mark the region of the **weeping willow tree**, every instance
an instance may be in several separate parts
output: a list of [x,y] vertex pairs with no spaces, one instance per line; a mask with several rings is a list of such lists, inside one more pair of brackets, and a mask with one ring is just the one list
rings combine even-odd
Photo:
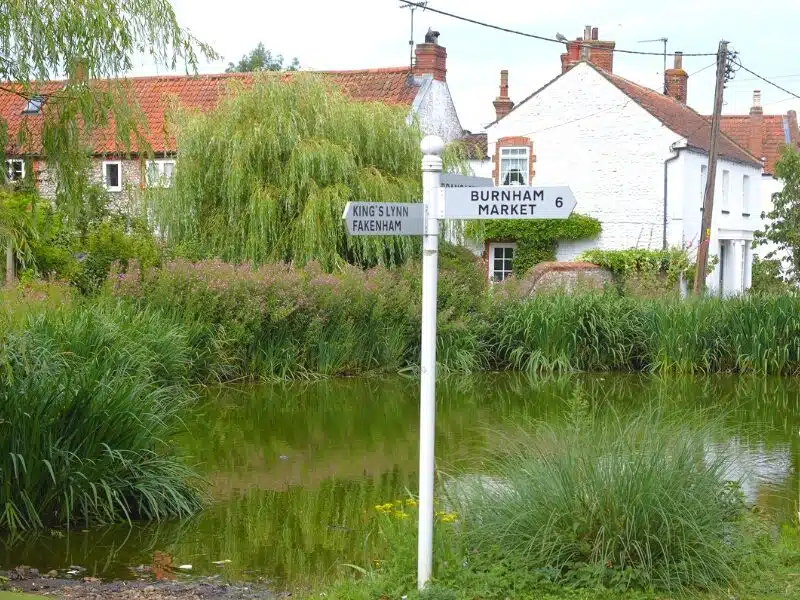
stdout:
[[[174,114],[178,152],[174,187],[156,192],[150,205],[158,227],[173,246],[180,246],[196,257],[217,257],[234,262],[292,261],[301,265],[314,259],[330,270],[346,262],[363,265],[399,263],[418,250],[420,241],[413,237],[347,237],[341,217],[347,201],[414,202],[421,201],[420,130],[416,124],[407,124],[408,108],[352,101],[320,75],[305,73],[290,76],[263,74],[247,87],[233,85],[214,111],[201,114],[177,110]],[[458,162],[459,149],[450,148],[445,162]]]
[[[0,163],[4,163],[5,153],[45,159],[56,186],[56,202],[70,214],[79,213],[90,189],[88,177],[90,142],[100,131],[113,124],[113,139],[121,154],[133,149],[146,153],[148,149],[141,112],[133,100],[128,85],[121,77],[133,68],[135,55],[149,55],[158,65],[173,69],[181,65],[188,71],[195,71],[200,57],[217,58],[216,52],[179,25],[169,0],[0,0],[0,96],[7,106],[19,106],[10,123],[0,116]],[[19,228],[8,215],[17,213],[7,210],[0,212],[0,232]],[[23,258],[7,243],[8,263],[12,267]],[[5,184],[4,173],[0,172],[0,187]],[[16,193],[14,186],[6,188],[9,193]]]

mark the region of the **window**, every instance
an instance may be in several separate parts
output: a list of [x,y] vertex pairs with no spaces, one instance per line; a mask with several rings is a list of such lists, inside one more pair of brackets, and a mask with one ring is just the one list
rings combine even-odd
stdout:
[[17,181],[22,181],[25,176],[25,164],[23,159],[8,159],[6,162],[6,177],[8,182]]
[[112,191],[121,191],[122,187],[122,178],[121,161],[105,161],[103,164],[103,181],[107,190]]
[[44,104],[45,98],[41,96],[34,96],[28,99],[26,106],[23,110],[23,114],[35,114],[40,112],[43,104]]
[[529,148],[501,148],[500,161],[500,185],[518,185],[522,186],[527,185],[529,172]]
[[742,211],[743,215],[749,215],[750,211],[750,177],[744,174],[742,182]]
[[730,172],[727,170],[723,170],[722,175],[722,210],[729,210],[730,183]]
[[491,244],[489,255],[490,262],[489,269],[489,275],[490,281],[495,282],[503,281],[511,275],[513,270],[512,266],[514,255],[516,248],[516,244]]
[[701,207],[703,206],[704,202],[708,176],[708,167],[705,165],[701,165],[701,178],[700,201]]
[[148,187],[171,187],[173,182],[173,177],[175,166],[175,160],[154,160],[147,162],[146,169],[146,179]]

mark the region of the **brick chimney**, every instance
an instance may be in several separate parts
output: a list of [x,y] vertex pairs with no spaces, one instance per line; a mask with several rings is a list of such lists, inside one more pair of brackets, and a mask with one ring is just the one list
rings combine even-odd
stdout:
[[675,99],[683,104],[687,104],[688,86],[688,75],[682,66],[682,60],[683,56],[682,52],[675,52],[674,61],[674,67],[665,71],[664,78],[665,94]]
[[498,121],[507,115],[514,108],[514,103],[509,96],[508,70],[502,70],[500,74],[500,86],[499,95],[493,103],[496,113],[496,118]]
[[599,40],[599,28],[586,25],[583,36],[571,41],[566,42],[567,52],[561,55],[562,74],[582,60],[586,60],[599,68],[611,73],[613,69],[613,54],[616,42]]
[[447,54],[446,49],[438,44],[439,32],[429,30],[425,38],[425,43],[418,44],[415,49],[416,61],[415,59],[414,75],[423,75],[428,74],[432,75],[435,80],[446,81],[446,64]]
[[761,90],[754,90],[753,95],[753,105],[750,110],[749,117],[749,128],[748,149],[755,157],[761,159],[764,157],[763,139],[763,108],[761,105]]

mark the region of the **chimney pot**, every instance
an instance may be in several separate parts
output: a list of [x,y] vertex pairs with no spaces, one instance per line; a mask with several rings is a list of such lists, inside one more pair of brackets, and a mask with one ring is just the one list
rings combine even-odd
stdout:
[[[434,79],[441,81],[446,81],[446,69],[447,54],[446,49],[438,44],[438,32],[432,32],[436,34],[435,41],[418,44],[415,49],[415,55],[416,59],[413,71],[415,75],[432,75]],[[426,34],[426,40],[431,38]]]
[[607,72],[613,73],[613,55],[615,47],[615,41],[599,41],[599,28],[586,25],[583,37],[578,37],[573,41],[567,42],[567,52],[561,55],[562,74],[581,61],[586,61]]
[[761,107],[761,91],[759,90],[754,90],[753,95],[753,107]]
[[493,103],[496,111],[496,119],[499,120],[506,116],[513,108],[514,104],[508,96],[509,88],[508,79],[509,71],[504,69],[500,73],[500,86],[499,95]]
[[688,92],[688,75],[682,66],[683,52],[676,51],[674,57],[674,67],[665,71],[664,76],[664,93],[683,104],[687,104]]

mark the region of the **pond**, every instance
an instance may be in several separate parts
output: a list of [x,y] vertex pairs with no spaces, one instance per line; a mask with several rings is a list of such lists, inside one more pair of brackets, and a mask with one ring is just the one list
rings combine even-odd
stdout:
[[[368,545],[365,525],[374,505],[406,497],[417,489],[418,381],[397,377],[383,379],[343,379],[297,384],[222,387],[210,390],[195,413],[186,417],[187,433],[177,440],[181,448],[210,480],[214,503],[203,513],[186,522],[111,527],[88,531],[54,532],[4,541],[0,549],[0,568],[28,564],[45,571],[79,564],[91,575],[107,578],[129,578],[145,570],[169,577],[167,566],[192,565],[191,574],[214,575],[233,580],[265,581],[282,588],[321,582],[335,575],[343,564],[364,564]],[[797,380],[729,377],[677,378],[607,375],[532,379],[522,375],[497,375],[447,378],[438,385],[436,464],[441,472],[480,472],[479,456],[499,430],[515,427],[529,419],[546,420],[559,418],[576,394],[604,410],[624,411],[651,403],[673,410],[702,410],[711,417],[724,415],[740,457],[731,478],[743,478],[743,493],[780,523],[797,512],[800,457],[800,384]]]

